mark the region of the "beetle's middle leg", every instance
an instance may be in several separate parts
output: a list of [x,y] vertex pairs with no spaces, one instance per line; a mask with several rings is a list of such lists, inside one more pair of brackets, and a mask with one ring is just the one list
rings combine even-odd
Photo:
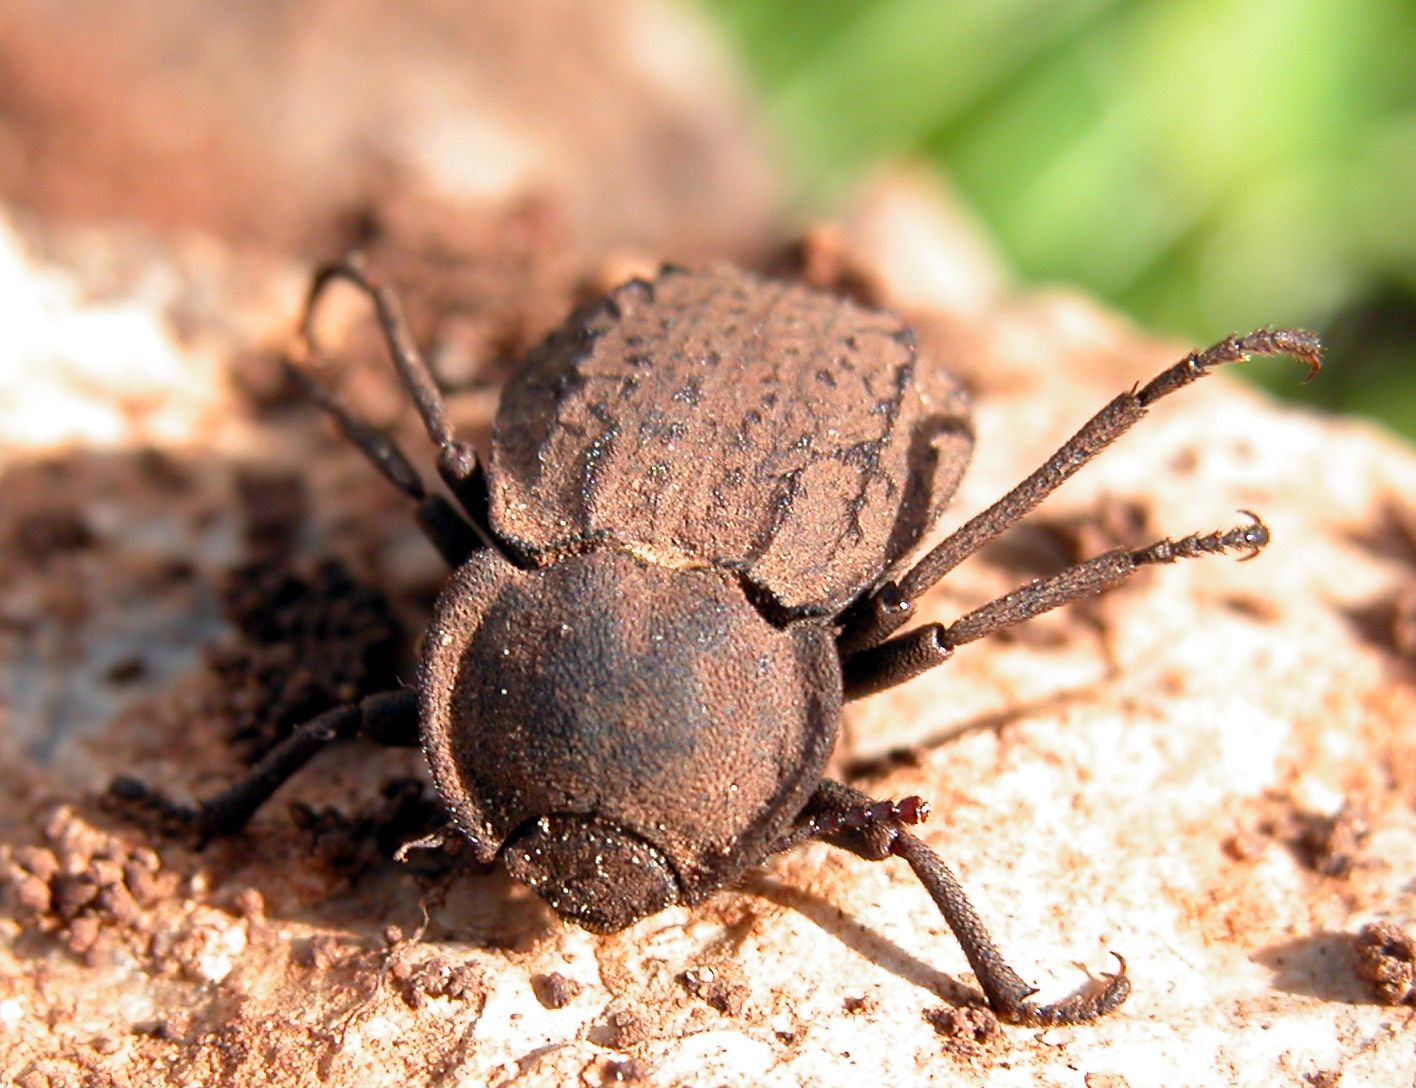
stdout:
[[829,780],[822,780],[794,827],[774,848],[774,854],[808,839],[822,839],[872,861],[897,856],[906,860],[939,909],[960,944],[991,1006],[1000,1017],[1015,1023],[1039,1025],[1073,1023],[1096,1019],[1119,1007],[1131,991],[1124,964],[1100,986],[1078,992],[1054,1004],[1040,1005],[1028,1000],[1035,991],[1008,965],[954,874],[930,848],[905,829],[905,825],[921,822],[927,814],[927,805],[915,797],[899,802],[877,802],[854,788]]
[[212,838],[238,832],[273,793],[316,754],[334,741],[361,736],[388,747],[416,747],[418,743],[418,717],[416,693],[411,690],[400,690],[369,695],[357,703],[331,708],[297,727],[262,758],[244,776],[222,792],[193,807],[176,804],[162,792],[126,775],[113,779],[107,795],[115,807],[154,814],[170,832],[189,834],[202,844]]
[[1146,383],[1116,397],[1088,421],[1041,466],[999,500],[975,516],[931,550],[898,580],[886,582],[851,608],[839,639],[843,659],[880,644],[912,618],[914,601],[967,557],[1015,523],[1135,424],[1155,402],[1205,376],[1219,366],[1243,361],[1254,355],[1289,355],[1309,365],[1309,378],[1320,369],[1322,348],[1318,337],[1307,331],[1262,329],[1243,336],[1231,336],[1201,352],[1193,352]]
[[948,659],[956,648],[1066,604],[1104,592],[1137,573],[1142,567],[1235,550],[1247,551],[1246,560],[1269,543],[1268,529],[1252,512],[1245,511],[1252,521],[1227,531],[1191,535],[1175,542],[1166,538],[1139,549],[1116,549],[1065,569],[1052,577],[1036,580],[983,605],[949,625],[929,623],[864,650],[845,656],[842,665],[846,699],[860,698],[904,682]]

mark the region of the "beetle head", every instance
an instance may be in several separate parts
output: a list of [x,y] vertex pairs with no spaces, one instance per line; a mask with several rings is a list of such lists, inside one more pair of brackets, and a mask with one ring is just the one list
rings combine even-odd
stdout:
[[661,851],[622,829],[587,815],[543,816],[515,833],[505,846],[503,856],[510,876],[534,890],[562,917],[595,932],[614,932],[679,900],[680,890],[674,871]]

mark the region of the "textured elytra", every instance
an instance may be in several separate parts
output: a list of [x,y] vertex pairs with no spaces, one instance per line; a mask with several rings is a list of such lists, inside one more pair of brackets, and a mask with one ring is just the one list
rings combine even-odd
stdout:
[[537,564],[591,546],[611,544],[672,568],[710,566],[738,572],[787,612],[833,614],[878,580],[932,525],[966,467],[972,443],[964,391],[940,364],[917,358],[912,332],[898,318],[796,286],[721,267],[701,271],[664,270],[653,282],[630,281],[589,312],[575,315],[534,352],[504,392],[494,434],[491,464],[491,520],[498,536]]

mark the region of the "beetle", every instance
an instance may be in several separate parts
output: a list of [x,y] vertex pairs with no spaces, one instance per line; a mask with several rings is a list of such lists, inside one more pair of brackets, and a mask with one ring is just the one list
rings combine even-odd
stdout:
[[[959,483],[973,446],[967,395],[957,377],[920,356],[912,330],[896,315],[728,267],[665,268],[652,280],[634,279],[574,314],[532,351],[503,392],[486,466],[456,435],[397,298],[356,256],[320,268],[310,285],[290,372],[377,469],[415,503],[418,524],[454,569],[435,604],[414,689],[373,694],[301,724],[226,792],[189,808],[127,777],[114,781],[114,797],[176,816],[201,839],[236,832],[283,781],[332,740],[360,735],[387,745],[421,745],[450,824],[483,863],[499,859],[563,918],[596,932],[614,932],[673,903],[697,904],[768,858],[806,840],[824,839],[874,861],[899,856],[912,868],[957,937],[993,1011],[1013,1023],[1048,1024],[1092,1020],[1120,1006],[1131,990],[1125,967],[1051,1005],[1030,1001],[1034,990],[1006,963],[949,867],[907,828],[928,814],[920,797],[883,802],[823,776],[845,702],[901,683],[947,660],[956,648],[1042,612],[1113,587],[1146,566],[1230,550],[1255,555],[1270,539],[1257,515],[1238,528],[1111,551],[1008,593],[953,622],[906,627],[924,590],[1039,503],[1163,398],[1221,366],[1254,355],[1288,354],[1319,370],[1322,345],[1310,332],[1265,329],[1219,341],[1111,401],[1017,487],[908,565]],[[316,306],[331,283],[347,280],[369,296],[402,383],[438,453],[438,471],[453,499],[428,489],[402,451],[309,373]]]

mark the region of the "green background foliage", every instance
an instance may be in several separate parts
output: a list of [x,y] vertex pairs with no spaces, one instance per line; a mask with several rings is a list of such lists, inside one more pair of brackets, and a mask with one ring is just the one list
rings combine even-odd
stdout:
[[[1329,368],[1302,396],[1375,416],[1416,438],[1416,4],[1406,0],[999,0],[959,3],[952,0],[699,0],[737,44],[755,77],[772,126],[786,149],[802,205],[828,209],[850,183],[881,160],[922,158],[939,166],[977,209],[1026,279],[1078,283],[1151,325],[1199,343],[1264,324],[1317,327],[1329,342]],[[1281,392],[1294,392],[1291,365],[1258,362],[1250,369]]]

